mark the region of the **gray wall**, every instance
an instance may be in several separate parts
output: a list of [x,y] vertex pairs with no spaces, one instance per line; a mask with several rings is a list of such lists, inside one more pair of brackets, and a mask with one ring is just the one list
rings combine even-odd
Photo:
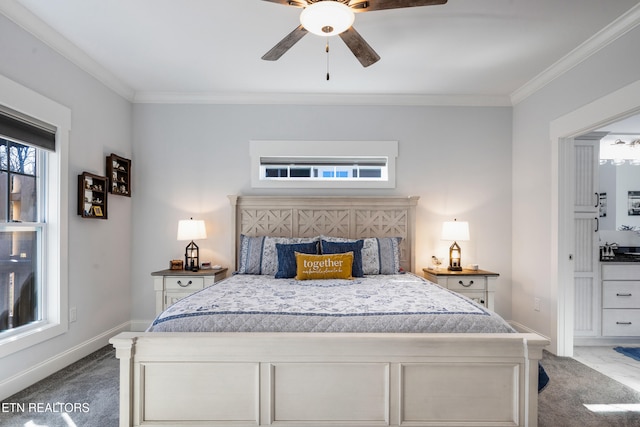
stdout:
[[0,14],[0,74],[71,109],[72,113],[69,160],[69,201],[69,280],[68,285],[69,307],[77,307],[77,322],[71,323],[67,333],[26,350],[3,358],[0,364],[0,383],[13,376],[33,369],[40,364],[85,344],[100,335],[129,321],[131,314],[130,287],[132,202],[129,198],[109,197],[109,220],[103,221],[82,219],[76,215],[77,175],[83,171],[105,175],[106,156],[112,152],[127,157],[131,156],[132,107],[129,103]]
[[[640,75],[640,57],[633,54],[640,43],[640,28],[635,27],[525,100],[514,107],[513,170],[513,319],[547,336],[556,337],[558,329],[555,307],[558,293],[570,285],[564,282],[554,286],[558,272],[558,263],[552,225],[559,215],[551,195],[557,189],[558,167],[553,161],[559,151],[558,141],[550,141],[550,125],[553,121],[636,81]],[[533,311],[533,301],[536,297],[541,299],[541,311]],[[565,259],[569,254],[559,254]]]
[[[250,187],[249,140],[398,140],[397,188],[393,190],[371,190],[315,191],[311,194],[370,194],[420,196],[417,219],[416,267],[419,272],[430,265],[431,255],[446,256],[449,243],[439,240],[442,221],[456,218],[470,222],[471,241],[462,243],[463,264],[478,263],[482,268],[500,273],[496,310],[506,318],[511,316],[510,268],[511,260],[511,108],[413,107],[343,106],[161,105],[150,104],[134,106],[134,204],[133,265],[132,272],[133,318],[142,325],[154,316],[154,298],[150,273],[167,267],[170,259],[183,259],[185,242],[176,241],[177,221],[191,216],[206,220],[209,237],[199,243],[202,259],[230,267],[232,234],[230,228],[231,212],[227,194],[276,194],[274,190],[255,190]],[[310,194],[310,190],[295,190],[286,193]]]

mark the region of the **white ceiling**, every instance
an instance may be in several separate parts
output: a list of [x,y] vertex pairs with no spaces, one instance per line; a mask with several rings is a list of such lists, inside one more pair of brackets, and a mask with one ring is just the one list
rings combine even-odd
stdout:
[[[393,96],[411,103],[412,97],[459,98],[464,102],[509,105],[516,94],[539,75],[640,2],[636,0],[449,0],[447,5],[357,13],[354,26],[383,59],[364,69],[338,37],[331,38],[329,64],[331,79],[326,81],[327,60],[323,38],[308,34],[277,62],[262,61],[261,56],[298,25],[300,9],[260,0],[1,0],[0,11],[32,32],[63,54],[131,100],[149,102],[180,97],[193,100],[236,99],[337,95],[345,97]],[[573,52],[576,58],[585,52]]]

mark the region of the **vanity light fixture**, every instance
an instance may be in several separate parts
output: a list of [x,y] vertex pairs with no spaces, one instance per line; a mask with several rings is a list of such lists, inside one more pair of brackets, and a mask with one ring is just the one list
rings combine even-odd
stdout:
[[453,271],[462,271],[461,262],[461,250],[456,241],[469,241],[469,227],[468,222],[464,221],[457,222],[454,218],[454,221],[448,221],[443,223],[442,230],[442,240],[452,240],[454,241],[449,250],[449,265],[448,270]]
[[611,134],[601,139],[600,142],[599,156],[600,164],[605,164],[609,163],[617,166],[627,164],[636,165],[640,164],[640,139],[637,134],[631,134],[623,136],[625,139],[611,139],[617,135]]
[[207,235],[206,234],[205,222],[202,220],[194,220],[192,218],[188,220],[180,220],[178,224],[177,240],[189,240],[191,241],[187,246],[185,250],[185,270],[198,271],[199,267],[199,248],[194,242],[194,240],[201,239],[206,239]]

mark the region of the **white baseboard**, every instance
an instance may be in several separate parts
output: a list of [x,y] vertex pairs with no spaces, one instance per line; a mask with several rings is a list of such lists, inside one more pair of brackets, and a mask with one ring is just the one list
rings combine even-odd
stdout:
[[0,383],[0,401],[4,400],[11,396],[90,354],[109,344],[108,340],[115,335],[121,332],[129,331],[131,327],[131,322],[126,322],[95,337],[69,349],[64,352],[50,358],[24,371],[18,373]]
[[631,345],[636,345],[640,344],[640,338],[636,337],[574,337],[574,346],[610,346]]

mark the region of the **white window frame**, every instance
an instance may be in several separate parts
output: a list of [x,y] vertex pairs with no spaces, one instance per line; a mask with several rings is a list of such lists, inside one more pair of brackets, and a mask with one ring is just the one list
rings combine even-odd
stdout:
[[22,327],[17,331],[0,339],[0,358],[25,349],[67,332],[68,328],[68,166],[69,134],[71,127],[71,110],[5,77],[0,74],[0,104],[28,116],[53,126],[57,129],[56,134],[56,153],[47,153],[46,167],[43,172],[46,178],[44,183],[46,196],[45,211],[46,224],[43,228],[43,256],[41,261],[43,282],[42,309],[43,317],[41,321]]
[[[398,141],[258,141],[249,141],[249,151],[251,158],[251,187],[256,188],[396,188],[396,160],[398,156]],[[311,179],[306,178],[270,179],[261,179],[261,161],[262,157],[287,157],[291,158],[324,159],[332,157],[341,158],[358,158],[385,157],[387,161],[387,179]]]
[[[250,144],[251,172],[251,184],[253,188],[396,188],[396,161],[398,154],[398,141],[292,141],[252,140]],[[320,162],[332,157],[337,158],[385,158],[387,162],[387,173],[380,179],[366,179],[358,178],[346,179],[342,178],[320,179],[298,178],[272,179],[262,179],[261,175],[262,169],[261,158],[302,158],[311,163],[315,158]]]
[[[388,158],[384,157],[358,156],[359,157],[329,156],[321,159],[314,156],[295,157],[288,157],[260,156],[260,180],[340,180],[373,181],[388,182]],[[380,177],[362,177],[362,170],[375,169],[380,172]],[[286,171],[286,176],[268,177],[266,172],[273,169],[280,171]],[[292,176],[295,170],[309,171],[309,176]],[[325,176],[325,173],[330,173],[330,176]],[[357,171],[354,178],[353,171]],[[339,176],[343,172],[346,176]]]

